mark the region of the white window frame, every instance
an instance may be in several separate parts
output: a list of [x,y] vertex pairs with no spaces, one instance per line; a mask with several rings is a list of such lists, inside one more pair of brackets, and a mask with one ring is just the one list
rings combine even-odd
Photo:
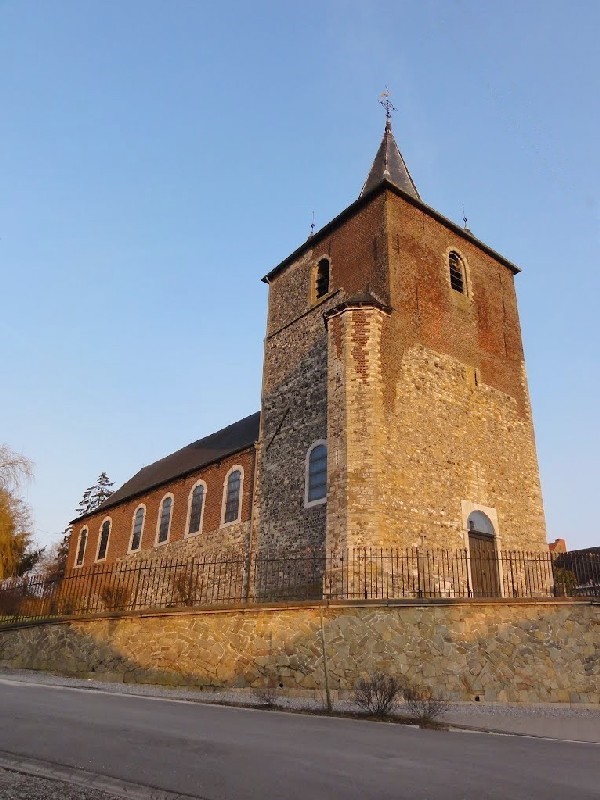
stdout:
[[[139,552],[142,548],[142,542],[143,536],[146,520],[147,509],[145,503],[140,503],[136,508],[133,513],[132,520],[131,532],[128,550],[128,553],[134,553]],[[132,549],[133,540],[135,524],[135,520],[138,512],[142,508],[144,513],[140,535],[140,542],[138,548]]]
[[[102,521],[99,527],[98,540],[95,562],[102,562],[107,560],[108,554],[112,530],[112,519],[110,516],[106,516]],[[110,522],[109,523],[109,530],[105,554],[103,558],[99,558],[99,554],[102,537],[102,529],[106,521]]]
[[[85,559],[85,555],[87,548],[89,540],[89,529],[87,525],[84,525],[80,530],[75,551],[74,567],[79,568],[83,567]],[[84,530],[86,533],[86,539],[82,557],[81,563],[77,563],[77,559],[80,547],[81,540]]]
[[[244,489],[244,470],[243,466],[236,464],[230,468],[225,477],[223,485],[221,515],[221,528],[237,524],[240,522],[242,516]],[[240,491],[239,496],[238,515],[236,519],[225,523],[225,516],[228,482],[230,475],[236,471],[241,472]]]
[[[199,478],[190,489],[188,497],[188,506],[185,525],[185,529],[184,538],[192,538],[201,535],[203,531],[203,520],[206,503],[207,493],[207,485],[205,481]],[[194,491],[199,486],[203,486],[203,500],[198,531],[191,533],[189,532],[189,528],[192,506],[192,499]]]
[[[175,500],[173,493],[170,492],[163,495],[159,504],[156,526],[155,547],[163,546],[169,543],[170,539],[170,535],[173,519]],[[164,500],[171,497],[171,506],[167,536],[163,542],[159,541],[160,527],[162,516]]]
[[[328,485],[329,459],[329,452],[326,440],[320,439],[313,442],[308,449],[305,458],[304,507],[309,508],[319,505],[327,503]],[[310,458],[314,449],[322,444],[326,447],[327,455],[326,492],[325,490],[325,497],[314,500],[309,500],[309,474]]]

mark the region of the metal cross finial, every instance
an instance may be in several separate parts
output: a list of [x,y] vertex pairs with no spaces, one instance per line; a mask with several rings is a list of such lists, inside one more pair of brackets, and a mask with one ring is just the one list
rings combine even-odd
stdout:
[[390,121],[391,117],[391,112],[397,110],[393,105],[389,98],[390,96],[390,92],[387,86],[386,86],[384,91],[380,95],[379,103],[382,105],[385,110],[386,114],[386,120]]

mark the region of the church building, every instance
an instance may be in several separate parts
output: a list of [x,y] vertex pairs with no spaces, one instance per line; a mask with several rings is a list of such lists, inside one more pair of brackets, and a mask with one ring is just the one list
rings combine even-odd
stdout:
[[167,555],[185,558],[208,552],[296,553],[366,547],[444,549],[495,553],[508,550],[546,551],[545,523],[514,282],[519,268],[477,238],[424,203],[393,137],[389,108],[383,138],[358,199],[265,275],[269,293],[261,410],[142,469],[92,513],[73,521],[68,568]]

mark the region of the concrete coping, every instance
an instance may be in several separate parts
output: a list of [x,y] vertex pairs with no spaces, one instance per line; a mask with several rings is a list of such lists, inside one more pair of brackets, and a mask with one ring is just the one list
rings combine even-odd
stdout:
[[600,606],[600,600],[596,598],[583,598],[562,597],[558,598],[421,598],[358,600],[308,600],[268,603],[239,603],[173,608],[151,608],[138,610],[103,612],[92,614],[42,618],[0,625],[0,632],[43,625],[60,625],[76,622],[94,621],[133,618],[154,618],[178,616],[196,616],[204,614],[222,614],[264,612],[273,612],[285,610],[305,609],[401,607],[470,606],[512,606],[583,605]]

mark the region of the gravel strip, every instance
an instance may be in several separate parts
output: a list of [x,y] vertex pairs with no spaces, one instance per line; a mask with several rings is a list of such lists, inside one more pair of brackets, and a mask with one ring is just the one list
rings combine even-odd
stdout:
[[0,768],[0,797],[4,800],[115,800],[116,795],[95,789],[80,787],[61,781],[29,775]]

